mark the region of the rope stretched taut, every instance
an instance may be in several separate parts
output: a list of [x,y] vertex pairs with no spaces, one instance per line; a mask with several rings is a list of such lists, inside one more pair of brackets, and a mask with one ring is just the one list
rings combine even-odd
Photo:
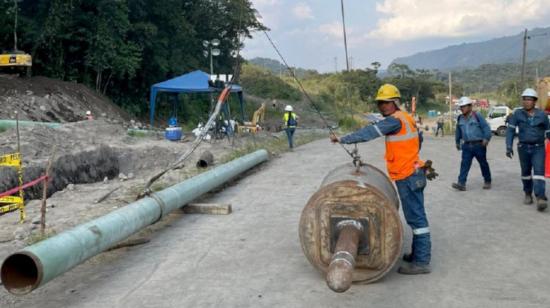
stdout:
[[[322,114],[319,107],[317,105],[313,100],[309,94],[305,89],[301,81],[297,77],[294,72],[289,65],[286,60],[273,41],[267,32],[267,31],[263,30],[263,32],[270,43],[280,58],[283,63],[285,67],[296,82],[309,103],[315,111],[319,116],[332,135],[336,135],[333,129],[331,128],[326,119]],[[356,160],[360,162],[360,156],[358,155],[358,151],[351,151],[346,148],[343,144],[339,143],[342,148],[353,160],[355,165]],[[362,161],[361,163],[358,165],[362,165]]]

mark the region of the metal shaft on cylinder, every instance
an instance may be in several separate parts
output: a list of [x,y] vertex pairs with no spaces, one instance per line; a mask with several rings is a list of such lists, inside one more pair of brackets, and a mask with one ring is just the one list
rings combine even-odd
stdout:
[[327,272],[326,281],[329,288],[336,292],[344,292],[350,288],[353,281],[353,273],[355,266],[355,261],[357,256],[359,243],[361,234],[363,232],[361,224],[354,220],[346,220],[339,223],[337,227],[339,234],[332,259]]

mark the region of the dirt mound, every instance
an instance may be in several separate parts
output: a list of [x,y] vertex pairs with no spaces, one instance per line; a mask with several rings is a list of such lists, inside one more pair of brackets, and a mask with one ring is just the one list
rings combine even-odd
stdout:
[[74,122],[85,119],[85,111],[90,110],[96,118],[103,118],[120,122],[129,120],[130,116],[107,98],[95,92],[82,84],[61,81],[44,77],[20,78],[9,75],[0,75],[0,105],[4,107],[0,109],[0,119],[14,119],[14,111],[18,111],[20,119],[45,122]]
[[[51,128],[39,125],[20,128],[21,141],[21,151],[23,159],[24,173],[24,182],[28,182],[37,178],[44,173],[49,158],[56,145],[56,157],[52,166],[52,183],[49,187],[49,195],[64,189],[68,184],[80,184],[102,182],[106,176],[109,179],[118,178],[119,173],[130,174],[136,177],[151,175],[157,169],[165,166],[187,150],[190,145],[188,142],[170,142],[158,136],[142,137],[133,137],[128,135],[125,127],[119,124],[115,124],[102,120],[67,123],[57,128]],[[15,128],[0,134],[0,155],[16,152],[17,146]],[[0,193],[17,186],[17,176],[12,168],[0,167]],[[41,198],[41,185],[25,190],[27,199]],[[211,148],[218,145],[204,144],[203,148],[218,154],[224,148],[217,150]],[[193,157],[190,161],[194,161],[198,157]],[[201,153],[197,151],[196,156]]]

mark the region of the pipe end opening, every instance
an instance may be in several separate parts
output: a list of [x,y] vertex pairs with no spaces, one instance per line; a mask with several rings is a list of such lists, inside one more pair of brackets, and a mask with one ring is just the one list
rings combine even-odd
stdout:
[[21,295],[29,293],[38,286],[41,278],[41,271],[38,262],[31,255],[24,253],[15,253],[7,258],[2,265],[0,274],[3,285],[10,293],[17,295]]

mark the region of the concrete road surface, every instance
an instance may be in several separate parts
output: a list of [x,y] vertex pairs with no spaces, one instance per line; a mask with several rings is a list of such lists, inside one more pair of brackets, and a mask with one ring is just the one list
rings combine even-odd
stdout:
[[[538,213],[534,206],[523,205],[518,161],[505,158],[503,138],[495,137],[489,147],[489,161],[493,175],[493,190],[482,191],[482,180],[478,164],[473,164],[465,193],[450,188],[458,173],[460,153],[454,149],[454,140],[427,138],[421,155],[425,159],[432,159],[441,177],[429,183],[426,192],[426,205],[433,238],[433,274],[418,276],[402,276],[394,269],[380,281],[369,285],[355,285],[345,294],[335,294],[327,288],[323,278],[308,262],[302,253],[298,238],[298,224],[301,210],[329,170],[350,160],[339,147],[322,140],[304,146],[273,160],[256,172],[206,200],[233,204],[234,213],[228,216],[174,215],[153,233],[151,242],[145,245],[103,254],[74,269],[25,297],[15,298],[0,290],[1,306],[53,308],[66,307],[350,307],[550,307],[550,213]],[[366,161],[384,169],[382,140],[360,145],[361,153]],[[406,226],[405,251],[410,245],[410,229]]]

